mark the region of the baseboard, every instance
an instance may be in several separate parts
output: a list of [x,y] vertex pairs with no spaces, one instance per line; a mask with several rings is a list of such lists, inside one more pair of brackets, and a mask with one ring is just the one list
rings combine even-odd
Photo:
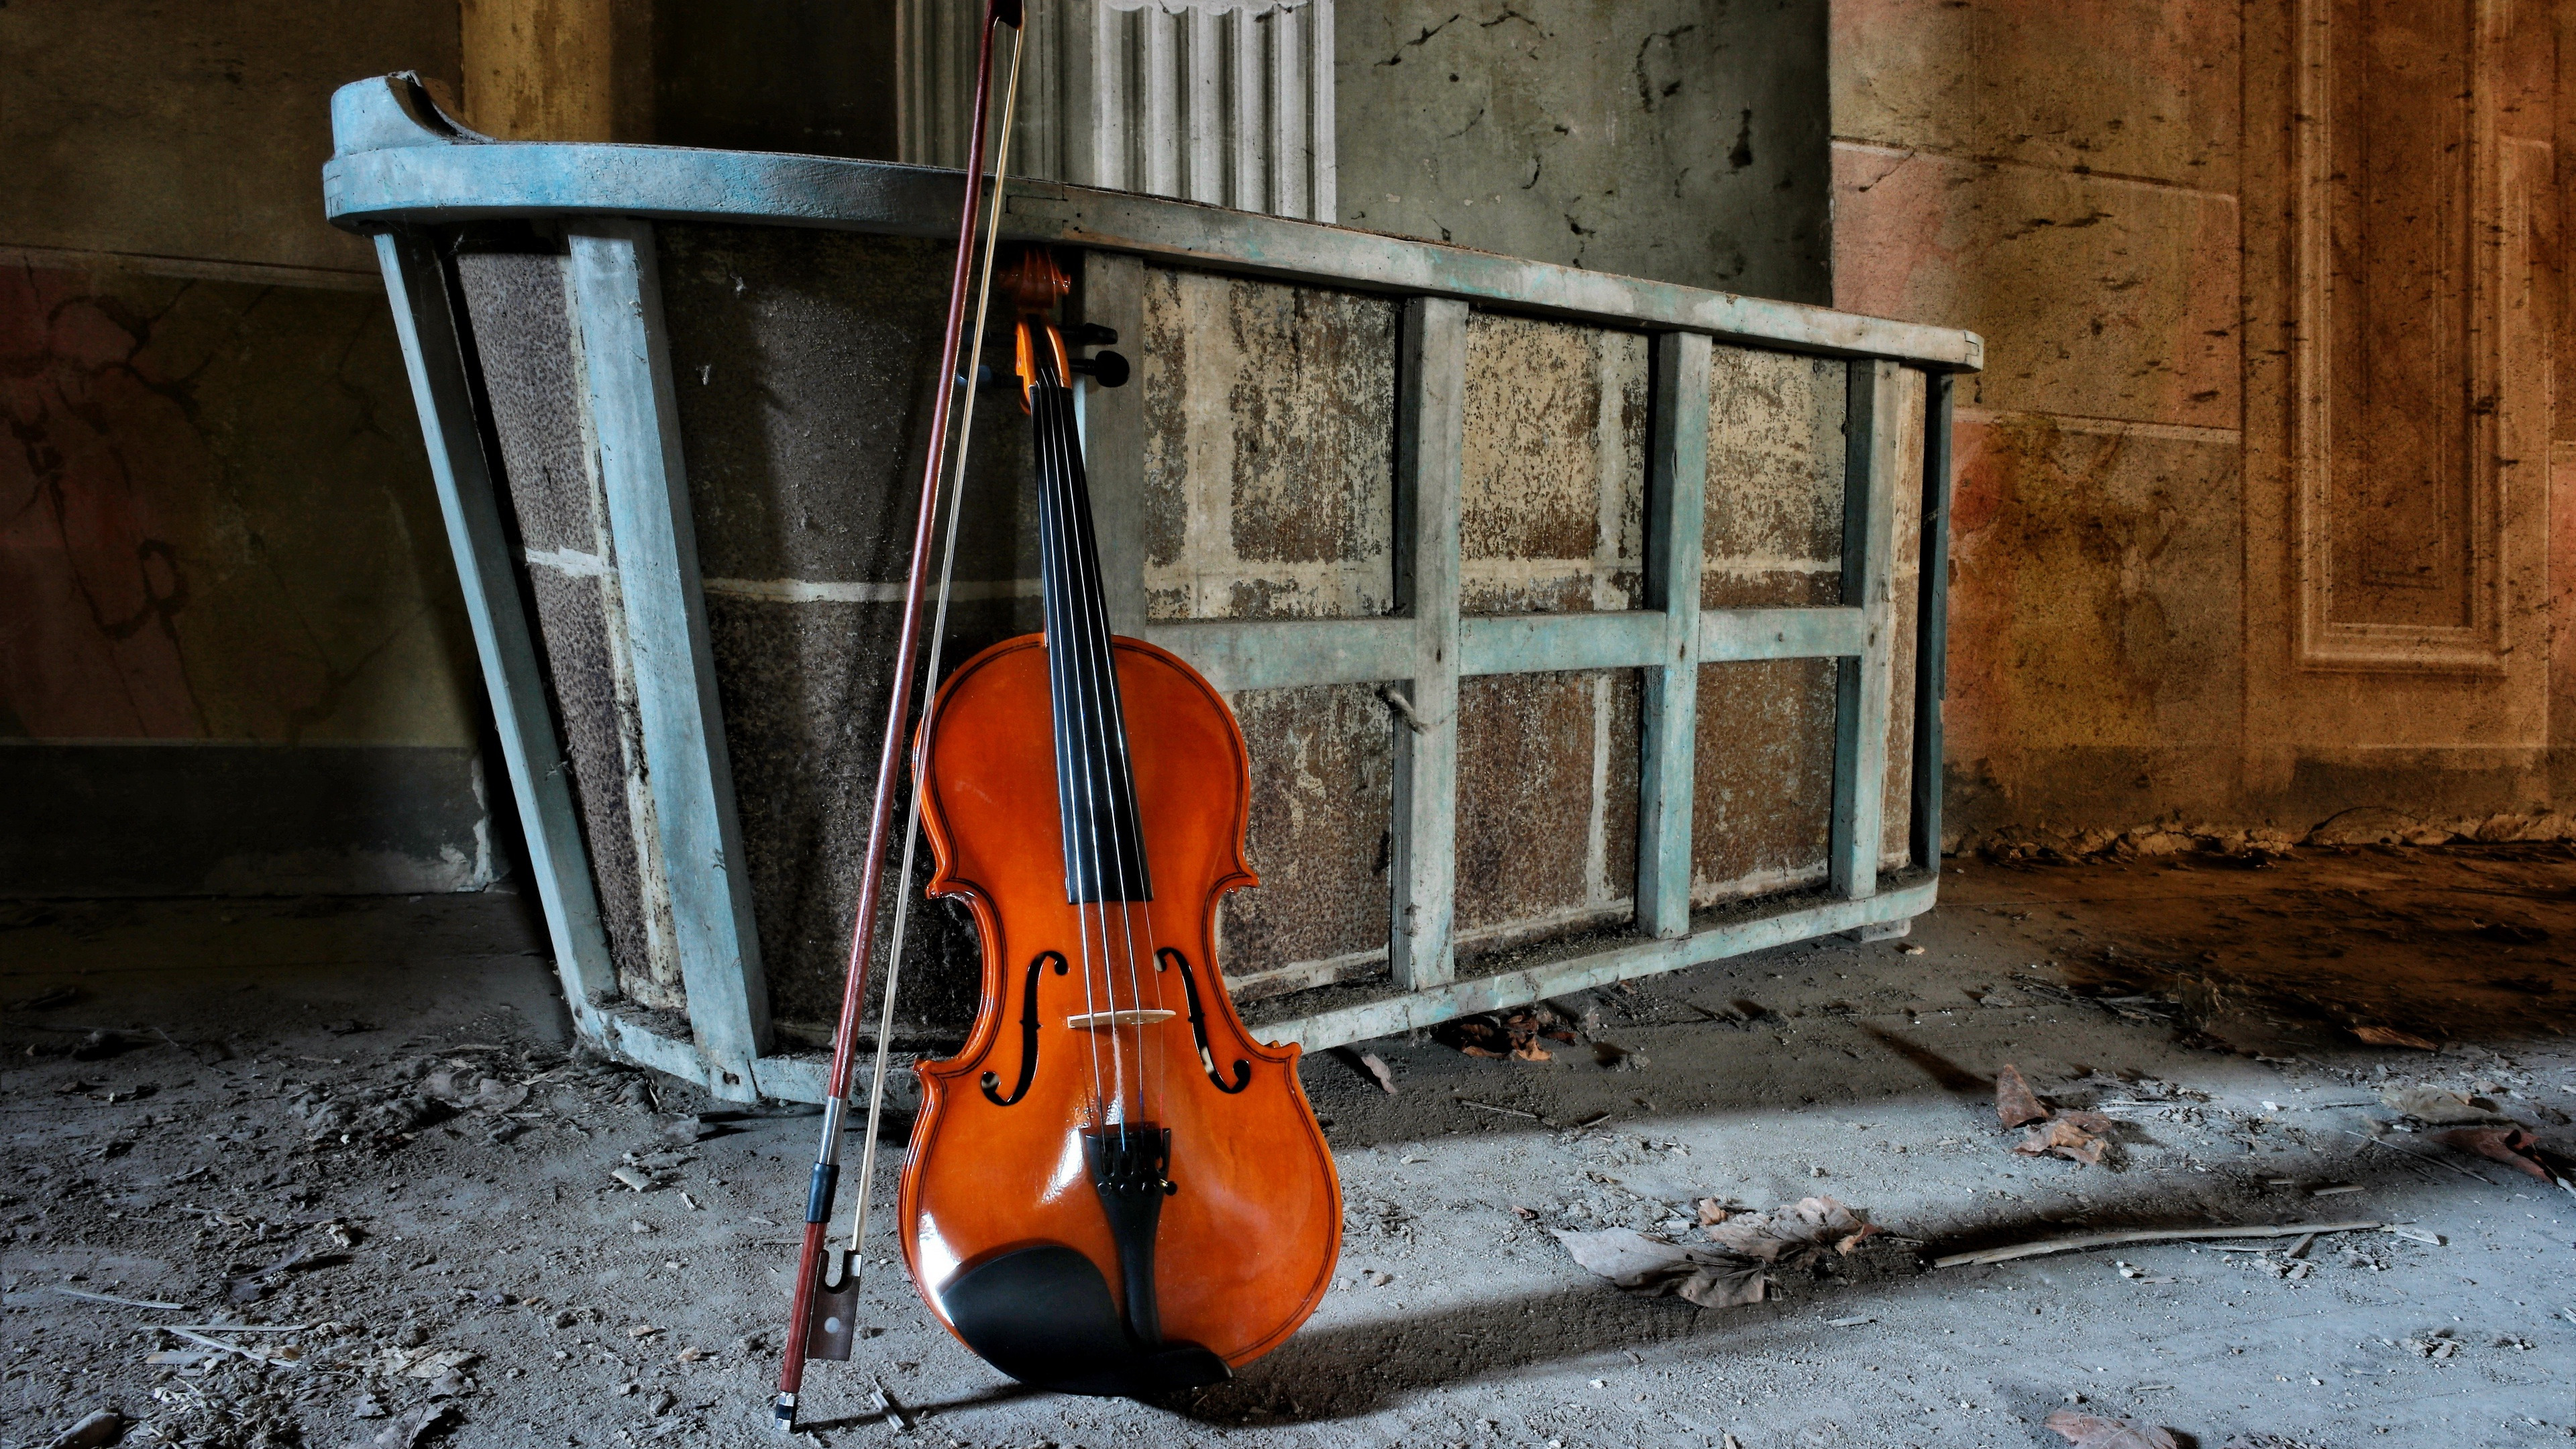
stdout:
[[464,747],[0,740],[0,897],[25,899],[115,896],[423,893],[482,889],[500,873],[478,752]]

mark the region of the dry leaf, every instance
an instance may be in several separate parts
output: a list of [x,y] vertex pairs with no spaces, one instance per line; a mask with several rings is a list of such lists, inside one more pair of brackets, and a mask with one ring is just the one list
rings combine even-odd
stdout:
[[2078,1449],[2179,1449],[2178,1442],[2170,1432],[2160,1427],[2112,1419],[2068,1409],[2053,1411],[2044,1421],[2045,1426],[2061,1435]]
[[2538,1157],[2538,1139],[2523,1128],[2484,1127],[2455,1129],[2434,1135],[2436,1141],[2516,1168],[2545,1182],[2552,1180],[2554,1175]]
[[433,1381],[479,1361],[480,1355],[470,1350],[423,1348],[387,1348],[374,1363],[375,1371],[386,1376],[404,1376]]
[[1881,1229],[1831,1196],[1806,1198],[1768,1214],[1750,1213],[1732,1215],[1726,1222],[1708,1227],[1707,1236],[1729,1250],[1769,1264],[1793,1264],[1829,1246],[1839,1254],[1849,1254],[1860,1242]]
[[1623,1288],[1653,1296],[1674,1294],[1702,1307],[1730,1307],[1762,1301],[1767,1288],[1766,1263],[1727,1251],[1687,1247],[1625,1229],[1612,1229],[1589,1232],[1551,1230],[1578,1264]]
[[438,1432],[458,1422],[461,1417],[459,1410],[452,1404],[441,1403],[422,1407],[403,1414],[371,1439],[351,1441],[348,1449],[414,1449]]
[[2438,1087],[2416,1086],[2386,1090],[2380,1096],[2384,1104],[2404,1114],[2433,1125],[2453,1125],[2492,1122],[2498,1117],[2491,1104],[2483,1106],[2473,1099]]
[[1996,1106],[2002,1127],[2008,1129],[2047,1119],[2049,1112],[2040,1102],[2016,1067],[2008,1062],[1997,1075],[1995,1082]]
[[2110,1120],[2096,1112],[2074,1111],[2060,1114],[2034,1130],[2012,1149],[2017,1153],[2028,1155],[2054,1155],[2089,1165],[2100,1165],[2106,1144],[2104,1139],[2111,1127]]
[[1504,1054],[1473,1045],[1465,1045],[1458,1048],[1462,1053],[1469,1056],[1483,1059],[1496,1060],[1502,1059]]
[[2374,1046],[2401,1047],[2429,1051],[2439,1050],[2437,1043],[2416,1035],[2381,1026],[2359,1026],[2351,1028],[2352,1034],[2360,1041]]
[[1718,1198],[1701,1198],[1695,1204],[1699,1220],[1702,1226],[1711,1226],[1726,1222],[1731,1213]]
[[1536,1039],[1533,1038],[1520,1044],[1510,1054],[1513,1059],[1530,1062],[1543,1062],[1552,1060],[1551,1055],[1541,1047]]

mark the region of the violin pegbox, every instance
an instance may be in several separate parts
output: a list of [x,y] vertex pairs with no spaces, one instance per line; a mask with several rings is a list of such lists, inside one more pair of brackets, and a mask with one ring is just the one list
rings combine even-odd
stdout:
[[1103,346],[1117,341],[1117,332],[1101,324],[1084,323],[1060,330],[1047,318],[1071,290],[1071,280],[1047,247],[1033,245],[1020,248],[1000,280],[1020,316],[1015,338],[1015,365],[1026,407],[1036,382],[1037,353],[1042,348],[1053,354],[1053,379],[1070,388],[1074,374],[1086,375],[1101,388],[1123,387],[1133,373],[1126,357],[1114,352],[1101,352],[1090,358],[1075,357],[1073,349]]

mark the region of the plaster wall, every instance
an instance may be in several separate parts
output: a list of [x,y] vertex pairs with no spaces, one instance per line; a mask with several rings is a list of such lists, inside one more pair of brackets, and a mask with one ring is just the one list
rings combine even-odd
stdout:
[[1824,0],[1620,0],[1529,0],[1465,8],[1429,0],[1338,7],[1336,82],[1342,224],[1629,275],[1798,301],[1829,300]]
[[328,91],[349,76],[407,66],[454,72],[457,10],[440,0],[358,10],[279,0],[176,6],[104,0],[104,4],[0,7],[0,147],[12,179],[0,194],[0,698],[0,789],[13,825],[0,840],[0,892],[12,895],[454,889],[484,885],[499,870],[478,740],[479,684],[417,424],[370,247],[323,222],[318,170],[329,153]]
[[1989,369],[1959,390],[1947,746],[1952,828],[2123,829],[2163,819],[2304,830],[2357,806],[2444,828],[2558,807],[2553,746],[2576,702],[2550,679],[2548,448],[2555,278],[2556,36],[2539,7],[2145,0],[2073,8],[2009,0],[1834,0],[1832,23],[1834,303],[1848,310],[1974,328],[1987,338]]

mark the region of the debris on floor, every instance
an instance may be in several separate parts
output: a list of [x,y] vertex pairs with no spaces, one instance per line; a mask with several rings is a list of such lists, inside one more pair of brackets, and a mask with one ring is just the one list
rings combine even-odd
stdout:
[[2048,1120],[2014,1145],[2013,1152],[2029,1156],[2052,1155],[2087,1165],[2101,1165],[2108,1145],[2107,1137],[2112,1127],[2110,1119],[2099,1113],[2077,1110],[2055,1112]]
[[2430,1125],[2444,1126],[2493,1122],[2502,1120],[2493,1102],[2478,1100],[2438,1086],[2417,1084],[2389,1088],[2380,1093],[2382,1103],[2402,1114]]
[[2435,1134],[2434,1141],[2508,1165],[2544,1182],[2553,1183],[2576,1194],[2576,1185],[2571,1185],[2568,1173],[2543,1158],[2536,1134],[2519,1127],[2479,1127],[2454,1129]]
[[2048,1119],[2050,1112],[2040,1102],[2016,1066],[2007,1062],[1997,1074],[1995,1088],[1997,1112],[2002,1128],[2009,1129]]
[[2179,1442],[2172,1433],[2158,1426],[2108,1418],[2069,1409],[2059,1409],[2049,1414],[2044,1422],[2046,1427],[2062,1436],[2077,1449],[2179,1449]]
[[117,1410],[103,1409],[89,1413],[69,1428],[47,1442],[46,1449],[102,1449],[117,1442],[124,1432],[128,1421]]
[[1506,1012],[1469,1015],[1442,1022],[1431,1030],[1434,1039],[1468,1056],[1491,1060],[1512,1059],[1539,1063],[1553,1059],[1543,1042],[1576,1043],[1580,1038],[1571,1024],[1555,1010],[1543,1004]]
[[2260,1226],[2208,1226],[2192,1228],[2115,1230],[2039,1240],[1942,1256],[1932,1261],[1935,1268],[1999,1263],[2025,1258],[2141,1243],[2289,1237],[2305,1239],[2324,1235],[2375,1230],[2404,1231],[2373,1220]]
[[1345,1046],[1331,1049],[1333,1055],[1349,1064],[1388,1095],[1395,1095],[1398,1089],[1393,1073],[1385,1061],[1374,1053]]
[[[1944,864],[1942,908],[1914,925],[1925,955],[1842,941],[1805,942],[1484,1017],[1485,1060],[1420,1033],[1307,1054],[1301,1069],[1345,1189],[1344,1266],[1313,1321],[1275,1352],[1179,1407],[1013,1395],[923,1312],[888,1222],[869,1235],[858,1362],[817,1370],[810,1417],[836,1445],[928,1423],[935,1444],[1569,1444],[2034,1444],[2061,1385],[2077,1411],[2220,1442],[2243,1424],[2240,1449],[2499,1442],[2494,1415],[2563,1421],[2564,1262],[2576,1197],[2439,1135],[2457,1128],[2529,1133],[2544,1167],[2574,1147],[2576,998],[2543,945],[2476,935],[2509,887],[2558,941],[2576,940],[2576,853],[2460,859],[2440,873],[2413,857],[2307,850],[2253,872],[2193,875],[2195,856],[2031,870]],[[388,901],[0,906],[0,998],[78,993],[0,1021],[8,1140],[0,1156],[0,1434],[37,1446],[95,1409],[120,1410],[124,1445],[331,1449],[615,1449],[762,1444],[815,1109],[733,1103],[548,1038],[544,927],[490,940],[491,896]],[[2077,1111],[2106,1119],[2104,1168],[2008,1148]],[[1661,1245],[1619,1294],[1555,1232]],[[2443,1051],[2359,1046],[2351,1020],[2404,1023]],[[1871,1211],[1800,1224],[1800,1198],[1827,1185]],[[2043,1116],[2003,1129],[2006,1063]],[[904,1123],[880,1147],[876,1191],[893,1201]],[[1919,1283],[1919,1239],[1941,1243],[1938,1276]],[[93,1031],[116,1033],[114,1056],[74,1057]]]
[[[1653,1296],[1674,1294],[1703,1307],[1728,1307],[1757,1302],[1780,1291],[1779,1275],[1802,1273],[1810,1277],[1841,1276],[1842,1266],[1884,1230],[1831,1197],[1809,1197],[1770,1213],[1731,1213],[1703,1198],[1698,1206],[1705,1235],[1714,1246],[1678,1243],[1666,1237],[1622,1229],[1584,1231],[1550,1230],[1578,1264],[1623,1288]],[[1898,1250],[1907,1263],[1914,1261],[1910,1243]]]
[[2016,1066],[2006,1062],[1995,1078],[1996,1111],[2001,1125],[2008,1130],[2032,1123],[2041,1124],[2013,1146],[2013,1152],[2030,1156],[2052,1155],[2087,1165],[2102,1165],[2113,1126],[2110,1118],[2095,1111],[2053,1107],[2034,1092]]

